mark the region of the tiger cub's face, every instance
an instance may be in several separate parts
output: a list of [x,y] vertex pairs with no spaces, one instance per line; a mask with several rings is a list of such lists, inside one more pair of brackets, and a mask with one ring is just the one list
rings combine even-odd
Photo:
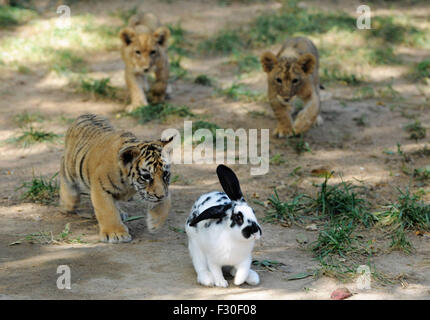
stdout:
[[120,151],[120,158],[124,166],[129,168],[128,177],[130,183],[143,200],[153,203],[157,203],[163,201],[169,195],[170,173],[170,161],[163,150],[163,142],[157,141],[158,142],[143,143],[133,147],[126,148]]

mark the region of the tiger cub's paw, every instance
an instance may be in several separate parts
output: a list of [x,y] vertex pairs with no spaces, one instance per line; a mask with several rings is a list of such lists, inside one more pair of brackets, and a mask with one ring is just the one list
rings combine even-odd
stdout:
[[148,213],[147,220],[147,227],[149,232],[153,234],[157,232],[162,226],[164,223],[164,219],[162,219],[158,217],[154,217],[149,214]]

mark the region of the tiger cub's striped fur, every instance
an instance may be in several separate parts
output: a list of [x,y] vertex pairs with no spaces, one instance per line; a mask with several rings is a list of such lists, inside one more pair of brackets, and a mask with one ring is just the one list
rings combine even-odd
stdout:
[[65,212],[75,212],[80,200],[81,193],[90,193],[91,199],[99,225],[101,241],[114,243],[131,241],[131,237],[126,226],[122,221],[120,212],[116,204],[116,200],[128,200],[137,192],[148,205],[147,225],[150,232],[158,229],[166,220],[170,206],[169,184],[170,180],[170,164],[168,153],[164,148],[173,138],[148,142],[139,141],[132,132],[116,131],[106,118],[92,114],[85,114],[78,117],[67,131],[65,141],[65,151],[61,161],[60,180],[60,204]]

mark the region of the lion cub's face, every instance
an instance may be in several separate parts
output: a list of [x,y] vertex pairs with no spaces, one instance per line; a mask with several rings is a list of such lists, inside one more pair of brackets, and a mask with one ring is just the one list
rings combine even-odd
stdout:
[[138,33],[133,29],[128,27],[120,31],[120,37],[122,41],[124,50],[125,57],[133,67],[135,73],[146,73],[153,67],[160,56],[160,50],[163,50],[166,46],[168,37],[170,36],[170,31],[165,27],[161,27],[152,32]]
[[271,52],[264,52],[260,59],[264,70],[268,76],[268,83],[269,87],[276,95],[276,97],[280,103],[287,104],[294,96],[298,94],[300,90],[308,80],[308,76],[313,72],[316,62],[315,57],[311,54],[307,53],[302,55],[297,59],[284,57],[278,58]]

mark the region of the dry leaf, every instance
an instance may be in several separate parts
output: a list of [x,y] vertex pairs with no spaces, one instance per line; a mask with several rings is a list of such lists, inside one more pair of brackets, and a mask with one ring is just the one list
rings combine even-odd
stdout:
[[311,175],[313,176],[320,177],[331,177],[332,175],[332,174],[328,169],[324,168],[317,168],[319,169],[314,169],[311,171]]

